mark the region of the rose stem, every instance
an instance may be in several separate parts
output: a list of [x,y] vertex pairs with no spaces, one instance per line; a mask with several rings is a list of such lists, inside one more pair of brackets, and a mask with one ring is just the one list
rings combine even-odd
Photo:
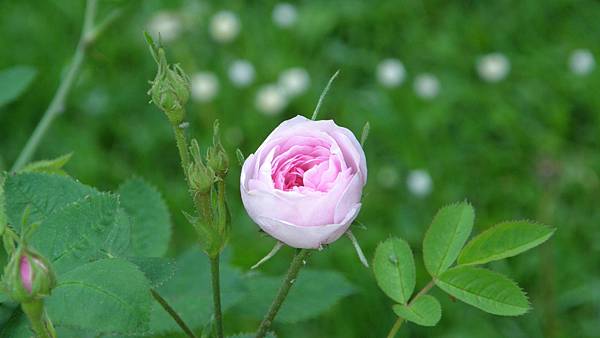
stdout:
[[214,307],[217,336],[219,338],[224,338],[223,328],[222,313],[221,309],[220,288],[220,278],[219,265],[220,255],[218,254],[214,257],[210,257],[213,295],[213,299]]
[[97,0],[87,0],[86,4],[83,27],[81,33],[72,61],[69,66],[66,75],[60,84],[54,96],[35,129],[28,140],[11,169],[12,172],[18,171],[30,161],[44,136],[54,120],[64,109],[66,99],[72,87],[83,62],[88,48],[93,44],[100,34],[116,17],[115,12],[111,13],[104,22],[94,27],[94,22],[96,14]]
[[180,316],[156,290],[150,289],[152,296],[175,321],[179,326],[186,334],[189,338],[197,338],[189,327],[188,327]]
[[[408,304],[408,306],[409,306],[420,297],[425,294],[435,285],[434,280],[431,280],[428,284],[415,295]],[[399,317],[394,324],[391,329],[387,336],[387,338],[394,338],[401,327],[404,321],[404,319],[400,317]]]
[[288,293],[295,281],[301,267],[305,265],[305,261],[310,254],[310,249],[299,249],[295,255],[291,263],[286,276],[280,288],[276,297],[272,303],[267,313],[262,321],[256,334],[256,338],[264,338],[272,323],[276,315],[283,303]]

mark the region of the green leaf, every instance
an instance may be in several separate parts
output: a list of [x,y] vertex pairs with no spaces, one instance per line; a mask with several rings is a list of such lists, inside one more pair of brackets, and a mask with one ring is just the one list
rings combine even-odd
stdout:
[[436,285],[449,294],[462,301],[489,313],[505,316],[515,316],[523,314],[529,310],[529,303],[525,294],[516,283],[505,276],[489,270],[470,266],[460,266],[451,269],[442,274],[435,281]]
[[0,236],[3,234],[4,228],[7,224],[8,223],[8,219],[6,213],[6,202],[4,188],[4,184],[5,178],[3,173],[0,173]]
[[438,276],[449,268],[456,259],[461,249],[470,235],[473,226],[474,216],[474,210],[472,206],[466,202],[462,202],[447,206],[439,210],[432,222],[425,236],[423,243],[423,257],[427,271],[434,277]]
[[514,221],[501,223],[483,232],[471,240],[463,249],[458,259],[458,264],[465,265],[483,264],[492,261],[514,256],[541,244],[551,237],[555,229],[542,225],[525,221]]
[[153,303],[149,290],[150,284],[144,275],[135,265],[122,259],[103,259],[79,267],[59,277],[58,283],[52,294],[46,301],[48,313],[55,324],[91,330],[100,333],[117,333],[140,334],[148,331],[151,310]]
[[176,264],[174,260],[168,258],[148,257],[129,257],[126,259],[136,265],[144,274],[150,282],[152,287],[155,288],[159,287],[174,277],[176,271],[175,264]]
[[54,267],[58,273],[62,273],[87,262],[109,257],[117,257],[125,254],[129,245],[129,225],[127,217],[118,207],[118,196],[105,193],[97,193],[71,204],[54,213],[39,226],[30,238],[31,245],[53,262]]
[[422,326],[435,326],[441,318],[441,307],[437,299],[429,295],[423,295],[415,300],[410,306],[406,305],[397,304],[393,306],[393,310],[398,316]]
[[[17,307],[13,308],[5,322],[0,322],[3,325],[0,325],[0,338],[29,338],[33,337],[33,332],[30,330],[28,321],[26,317],[21,310]],[[0,312],[2,312],[2,308],[0,305]]]
[[5,105],[18,98],[27,88],[32,82],[36,75],[36,71],[34,68],[27,66],[17,66],[0,71],[0,108]]
[[9,222],[15,229],[19,230],[20,226],[21,218],[26,207],[30,208],[29,223],[38,222],[46,218],[54,212],[86,196],[98,193],[95,189],[80,183],[69,177],[65,176],[42,173],[23,173],[14,175],[8,175],[6,179],[5,186],[6,208]]
[[410,298],[414,290],[416,280],[415,271],[415,265],[412,252],[407,242],[398,238],[391,238],[378,245],[375,254],[373,262],[373,269],[377,283],[382,290],[391,298],[399,303],[406,304]]
[[65,171],[62,169],[68,162],[72,156],[72,152],[50,160],[43,160],[30,163],[25,166],[20,172],[36,172],[53,174],[66,175]]
[[[334,271],[302,269],[298,277],[290,291],[277,316],[277,322],[284,323],[293,323],[317,317],[329,309],[340,300],[354,292],[355,288],[344,276]],[[281,285],[283,277],[274,277],[258,274],[247,277],[245,284],[251,292],[235,309],[240,316],[248,316],[259,321],[263,317]]]
[[[208,258],[195,246],[178,257],[176,265],[176,272],[175,276],[156,290],[180,315],[189,327],[196,330],[209,322],[213,313],[212,292],[210,280],[210,268]],[[221,264],[221,280],[222,310],[225,312],[240,301],[246,293],[242,280],[240,272],[228,266],[223,258]],[[175,332],[180,332],[181,330],[169,315],[155,301],[151,318],[151,331],[160,334]]]
[[138,178],[134,178],[127,181],[121,185],[118,192],[121,196],[121,205],[130,217],[132,222],[132,252],[133,256],[155,257],[163,256],[167,251],[171,234],[171,225],[169,211],[159,192],[152,186]]

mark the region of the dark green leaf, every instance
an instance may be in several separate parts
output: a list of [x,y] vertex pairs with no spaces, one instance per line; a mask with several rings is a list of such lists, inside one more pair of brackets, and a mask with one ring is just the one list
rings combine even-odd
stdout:
[[530,249],[544,242],[551,237],[555,229],[542,225],[525,221],[514,221],[501,223],[483,232],[471,240],[463,249],[458,259],[458,264],[467,265],[483,264],[492,261],[514,256]]
[[423,243],[423,257],[427,271],[434,277],[438,276],[449,268],[456,259],[461,249],[470,235],[473,226],[474,218],[474,211],[471,205],[465,202],[461,202],[447,206],[439,210],[432,222],[425,236]]
[[379,287],[391,298],[399,303],[406,304],[410,298],[414,290],[416,280],[414,259],[409,245],[404,240],[397,238],[391,238],[378,245],[373,262],[373,270]]
[[410,306],[406,305],[397,304],[393,306],[393,310],[398,316],[422,326],[435,326],[439,321],[441,317],[441,307],[437,299],[429,295],[425,295],[416,299]]
[[489,270],[468,266],[460,266],[451,269],[445,272],[435,281],[436,285],[449,294],[466,303],[493,314],[507,316],[515,316],[523,314],[529,310],[529,303],[525,294],[516,283],[505,276]]
[[164,255],[168,247],[171,234],[171,227],[170,216],[167,207],[160,194],[155,188],[138,178],[134,178],[127,181],[121,185],[118,192],[121,196],[121,204],[131,219],[132,225],[132,255],[136,256],[151,257],[159,257]]
[[26,89],[31,83],[35,77],[37,71],[33,68],[28,66],[17,66],[0,71],[0,108],[5,105],[18,98]]

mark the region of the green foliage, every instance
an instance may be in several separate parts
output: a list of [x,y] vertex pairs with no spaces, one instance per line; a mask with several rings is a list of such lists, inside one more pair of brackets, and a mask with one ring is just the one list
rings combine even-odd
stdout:
[[[253,338],[255,337],[255,333],[242,333],[231,336],[228,336],[228,338]],[[269,333],[264,337],[269,338],[277,338],[273,333]]]
[[46,302],[48,311],[52,316],[52,320],[58,325],[73,326],[97,332],[104,332],[143,333],[148,331],[151,307],[153,301],[149,292],[150,284],[142,272],[133,264],[118,258],[116,259],[105,259],[80,266],[59,277],[58,285]]
[[50,160],[44,160],[33,162],[28,164],[19,171],[22,172],[36,172],[52,174],[60,174],[64,175],[66,174],[63,168],[68,162],[72,156],[72,152]]
[[5,105],[16,99],[24,92],[34,79],[37,72],[34,68],[27,66],[17,66],[0,71],[0,108]]
[[[344,276],[334,271],[307,269],[301,269],[299,276],[277,315],[277,322],[284,323],[294,323],[316,317],[326,311],[343,298],[353,293],[356,289]],[[246,298],[235,308],[235,312],[241,316],[247,316],[259,320],[263,318],[280,286],[283,277],[274,277],[257,274],[246,277],[244,283],[250,292]]]
[[462,265],[470,265],[481,264],[517,255],[534,247],[541,244],[551,237],[555,230],[549,227],[526,221],[514,221],[501,223],[483,232],[471,240],[463,249],[458,259],[458,263]]
[[399,303],[406,304],[409,300],[414,290],[416,279],[414,258],[411,250],[407,242],[398,238],[391,238],[378,245],[375,254],[373,262],[373,271],[379,287],[391,298]]
[[176,271],[175,261],[169,258],[151,257],[127,257],[126,259],[137,266],[144,274],[150,282],[152,287],[155,288],[159,287],[169,280],[175,275]]
[[438,276],[449,268],[455,261],[461,249],[467,240],[472,230],[475,215],[473,207],[465,201],[447,206],[439,210],[432,222],[425,236],[423,243],[423,257],[427,271],[434,277]]
[[505,316],[515,316],[523,314],[529,310],[529,303],[527,297],[517,284],[508,278],[498,273],[485,269],[468,266],[460,266],[451,269],[440,275],[435,281],[436,285],[449,294],[466,303],[493,314]]
[[[209,322],[213,312],[212,291],[209,278],[210,270],[208,259],[197,247],[193,247],[178,257],[176,264],[176,273],[173,277],[157,289],[158,293],[172,306],[192,329],[199,329]],[[222,309],[226,311],[243,299],[246,293],[240,272],[222,263],[221,275]],[[158,304],[154,302],[150,324],[150,331],[162,334],[182,331],[173,320]]]
[[398,316],[422,326],[435,326],[439,321],[441,317],[441,306],[437,299],[430,295],[423,295],[416,299],[412,304],[408,305],[397,304],[393,306],[393,310]]
[[141,179],[135,178],[127,181],[120,186],[118,192],[121,197],[121,205],[130,217],[132,225],[132,254],[136,256],[155,257],[160,257],[166,253],[171,235],[171,225],[169,213],[166,205],[159,192],[153,187]]

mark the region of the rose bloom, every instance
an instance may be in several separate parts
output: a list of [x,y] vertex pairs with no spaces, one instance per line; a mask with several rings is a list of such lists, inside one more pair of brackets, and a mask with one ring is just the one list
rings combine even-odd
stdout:
[[344,234],[360,211],[362,190],[367,181],[367,171],[365,154],[353,133],[347,129],[336,125],[332,120],[313,121],[301,116],[297,116],[282,123],[269,135],[256,152],[248,157],[243,166],[241,176],[241,194],[244,205],[250,217],[268,234],[290,246],[298,248],[318,248],[322,245],[331,243]]

